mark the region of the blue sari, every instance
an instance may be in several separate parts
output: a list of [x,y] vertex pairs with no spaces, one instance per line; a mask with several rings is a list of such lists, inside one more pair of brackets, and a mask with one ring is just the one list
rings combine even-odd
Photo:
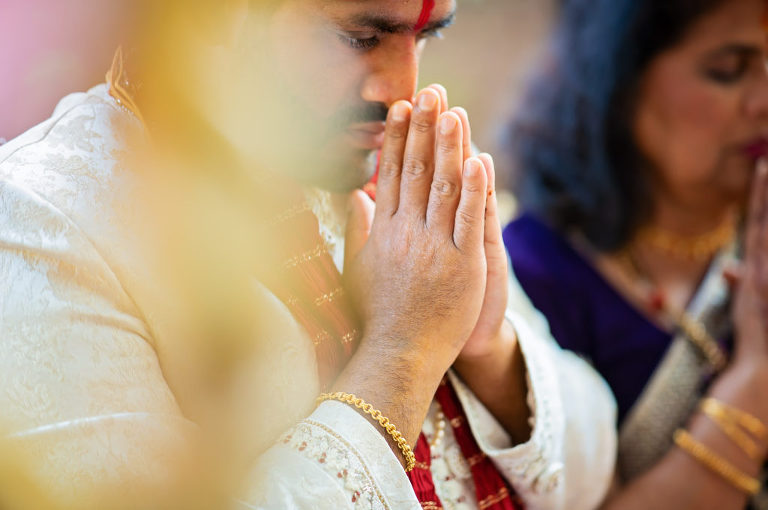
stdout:
[[510,224],[504,231],[504,241],[511,259],[515,275],[536,308],[542,312],[548,320],[553,336],[562,347],[573,351],[588,359],[609,384],[617,400],[619,426],[638,398],[672,342],[672,333],[659,329],[623,298],[567,241],[537,218],[526,214]]
[[[617,399],[619,440],[618,474],[626,482],[641,474],[655,464],[672,446],[672,437],[674,429],[684,426],[711,382],[713,373],[701,354],[683,334],[661,330],[616,291],[564,237],[532,215],[524,214],[504,230],[504,240],[516,277],[536,308],[548,319],[553,336],[560,345],[587,358],[608,383]],[[719,339],[730,339],[729,292],[722,275],[723,256],[717,256],[688,309],[689,314],[701,322]],[[768,510],[768,494],[765,490],[753,499],[750,508]],[[723,341],[723,347],[729,348],[731,342]]]

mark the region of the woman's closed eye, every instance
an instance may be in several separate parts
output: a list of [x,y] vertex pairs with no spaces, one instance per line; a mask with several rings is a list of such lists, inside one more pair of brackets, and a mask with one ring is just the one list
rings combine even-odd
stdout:
[[753,65],[765,66],[765,56],[762,52],[755,48],[749,47],[732,47],[720,51],[707,62],[704,67],[704,72],[705,76],[713,81],[723,85],[729,85],[737,83],[747,75]]

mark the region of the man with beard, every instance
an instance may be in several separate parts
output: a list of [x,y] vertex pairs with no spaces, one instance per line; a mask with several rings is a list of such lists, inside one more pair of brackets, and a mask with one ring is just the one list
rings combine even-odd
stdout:
[[[29,475],[63,506],[103,501],[157,506],[158,493],[186,494],[184,508],[204,507],[189,479],[223,479],[225,488],[242,480],[240,504],[250,508],[594,508],[607,490],[614,462],[613,405],[605,386],[583,362],[557,349],[514,282],[511,287],[496,209],[493,160],[487,155],[472,156],[468,116],[461,108],[448,108],[447,92],[437,84],[415,94],[419,60],[427,38],[453,21],[455,5],[452,0],[289,0],[257,10],[262,32],[237,16],[236,50],[189,51],[190,61],[171,59],[157,47],[138,58],[144,69],[141,88],[130,81],[119,53],[104,85],[61,101],[52,118],[4,146],[0,152],[0,276],[9,283],[2,292],[2,421],[12,442],[34,452]],[[151,171],[125,159],[146,132],[156,147]],[[248,67],[240,65],[254,46],[263,58],[263,90],[249,90]],[[184,80],[170,79],[166,90],[156,84],[171,61]],[[369,184],[377,166],[376,205],[358,188]],[[259,123],[247,98],[257,96]]]

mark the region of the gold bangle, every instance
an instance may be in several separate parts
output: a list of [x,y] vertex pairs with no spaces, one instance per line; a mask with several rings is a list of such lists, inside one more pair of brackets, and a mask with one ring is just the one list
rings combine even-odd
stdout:
[[733,418],[720,407],[709,403],[702,402],[700,407],[703,413],[712,420],[725,435],[735,443],[751,458],[756,461],[762,461],[762,456],[759,445],[743,430]]
[[749,494],[754,495],[758,493],[760,489],[760,481],[747,475],[704,445],[696,440],[685,429],[678,429],[674,435],[674,440],[675,444],[695,459],[738,489]]
[[707,412],[707,410],[725,415],[731,420],[748,431],[761,441],[768,441],[768,426],[756,417],[746,412],[731,406],[714,398],[705,398],[700,405],[701,409]]
[[375,409],[368,403],[352,394],[341,392],[323,393],[317,399],[318,404],[328,400],[336,400],[356,407],[374,418],[386,431],[393,439],[396,443],[402,454],[406,462],[405,471],[410,472],[414,467],[416,463],[415,456],[410,446],[394,424],[379,411]]

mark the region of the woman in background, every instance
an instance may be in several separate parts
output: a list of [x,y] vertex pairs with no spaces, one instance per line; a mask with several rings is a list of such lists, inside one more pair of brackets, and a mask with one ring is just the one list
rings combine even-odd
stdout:
[[[517,277],[535,305],[544,313],[559,344],[587,357],[610,384],[618,402],[620,439],[617,488],[606,503],[606,508],[679,509],[768,509],[764,466],[768,452],[768,176],[768,79],[764,0],[571,0],[565,4],[546,64],[532,85],[526,108],[513,127],[510,139],[519,168],[519,192],[525,213],[505,230],[505,241]],[[738,270],[729,269],[736,258],[744,259]]]

